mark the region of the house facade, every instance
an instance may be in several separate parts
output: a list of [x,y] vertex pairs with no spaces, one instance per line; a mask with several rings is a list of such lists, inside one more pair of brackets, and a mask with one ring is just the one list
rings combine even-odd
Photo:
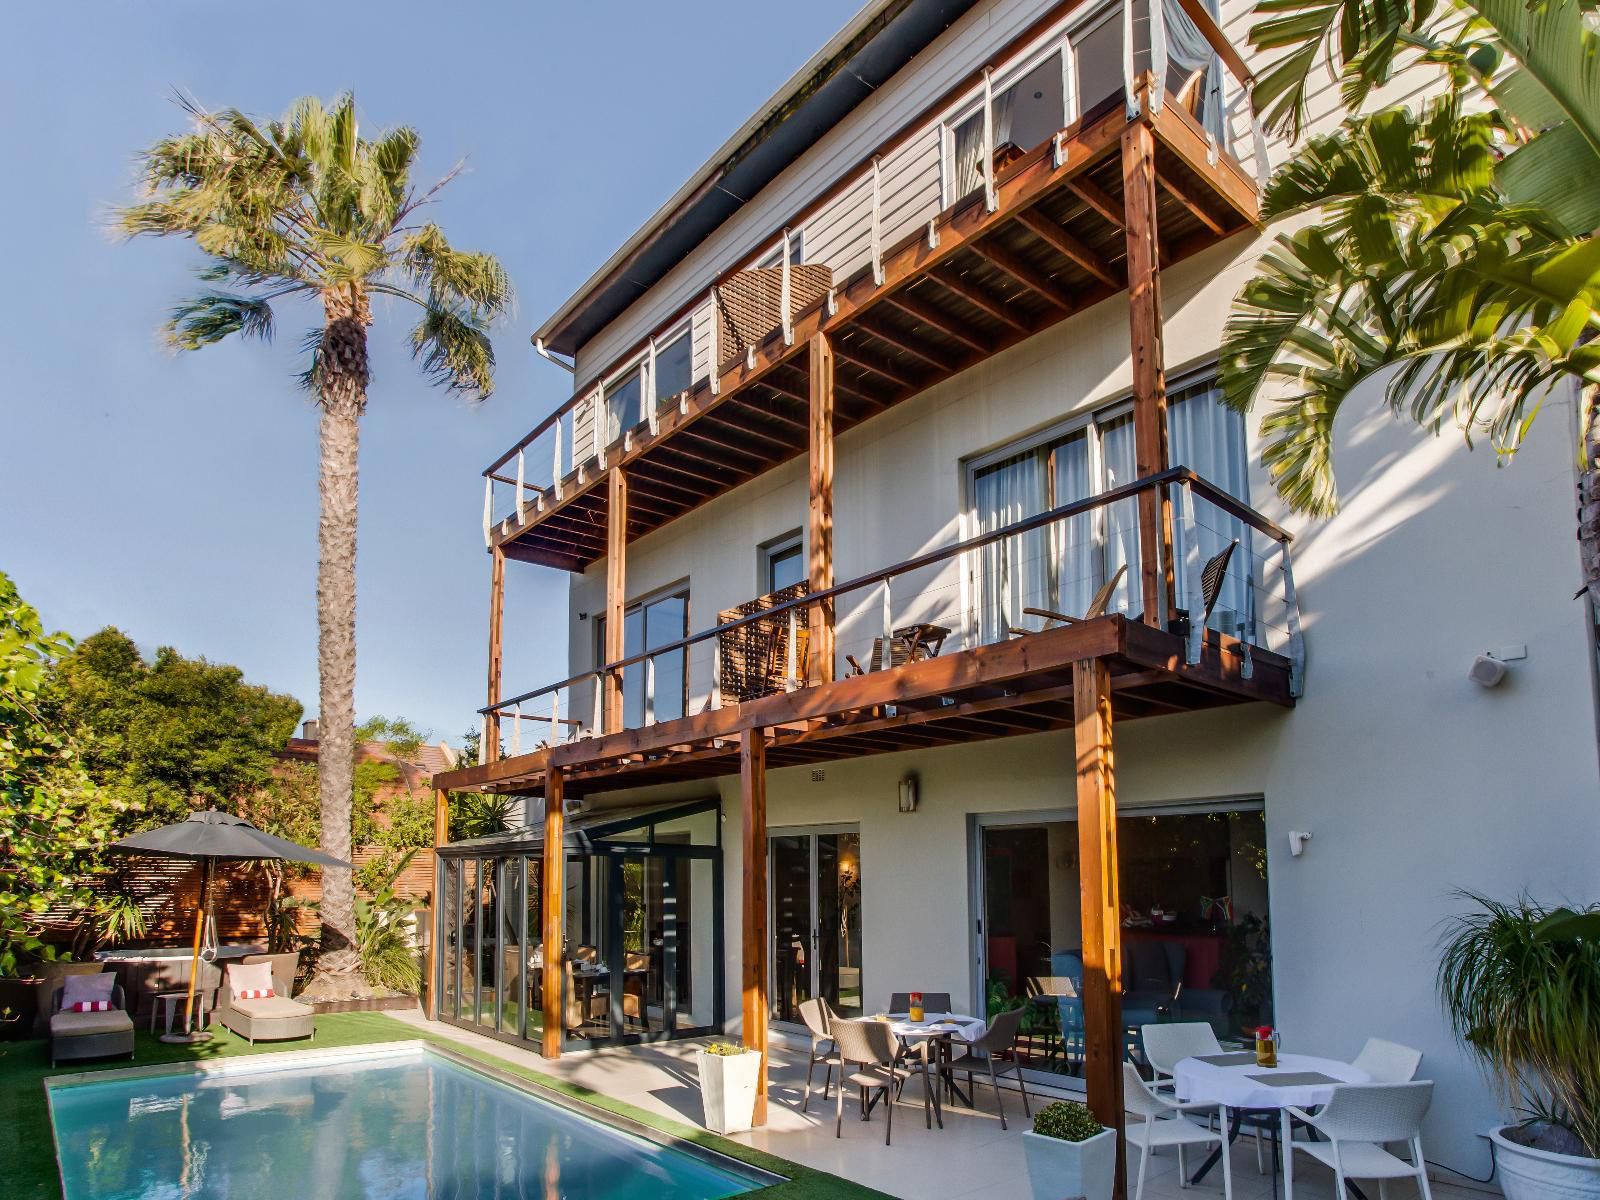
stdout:
[[[543,818],[504,838],[441,847],[433,1013],[557,1053],[564,1047],[729,1030],[759,1047],[815,996],[845,1016],[886,1011],[895,992],[945,993],[962,1012],[1026,1006],[1024,1063],[1042,1081],[1085,1090],[1103,1121],[1120,1114],[1120,1063],[1148,1021],[1208,1020],[1225,1042],[1270,1022],[1291,1049],[1349,1059],[1371,1035],[1418,1047],[1437,1090],[1425,1135],[1430,1159],[1465,1175],[1486,1175],[1495,1101],[1444,1025],[1433,991],[1439,937],[1467,891],[1581,900],[1592,891],[1600,778],[1592,611],[1574,599],[1575,398],[1555,394],[1512,465],[1394,419],[1376,395],[1351,401],[1336,451],[1344,511],[1324,522],[1288,514],[1260,465],[1259,419],[1224,410],[1213,382],[1224,321],[1270,237],[1255,221],[1258,179],[1289,150],[1250,119],[1250,4],[874,0],[535,333],[540,352],[572,360],[574,396],[486,470],[484,533],[494,577],[483,763],[435,777],[443,813],[451,790],[498,790],[542,798]],[[508,569],[569,573],[569,679],[502,680],[500,599]],[[1508,665],[1497,688],[1467,679],[1480,654]],[[1332,84],[1313,98],[1313,131],[1338,118]]]

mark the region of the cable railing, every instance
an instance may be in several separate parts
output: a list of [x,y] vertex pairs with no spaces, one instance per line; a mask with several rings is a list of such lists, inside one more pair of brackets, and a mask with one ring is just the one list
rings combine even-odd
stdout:
[[758,624],[780,632],[779,676],[786,691],[808,686],[801,619],[829,604],[835,609],[833,676],[893,669],[916,657],[918,645],[938,653],[948,639],[966,649],[1027,634],[1085,616],[1085,608],[1100,600],[1101,612],[1143,619],[1137,498],[1144,492],[1166,493],[1173,501],[1172,597],[1157,596],[1162,626],[1183,637],[1187,663],[1200,662],[1206,629],[1238,640],[1246,678],[1253,673],[1253,650],[1270,651],[1288,660],[1290,694],[1302,694],[1305,655],[1287,531],[1183,465],[1005,525],[603,664],[481,708],[486,731],[497,722],[512,755],[615,731],[606,727],[604,693],[612,679],[625,695],[623,729],[660,722],[740,701],[723,693],[722,656],[730,635]]
[[[821,299],[798,303],[794,281],[797,265],[793,234],[864,195],[871,199],[859,219],[868,249],[866,265],[875,283],[882,285],[884,255],[906,236],[902,228],[885,229],[893,203],[885,194],[885,154],[879,153],[793,214],[779,230],[750,248],[734,266],[716,275],[705,293],[682,305],[484,469],[483,536],[492,547],[497,527],[504,535],[545,509],[562,503],[569,487],[580,489],[641,438],[656,436],[659,416],[675,405],[686,414],[690,395],[702,389],[719,394],[722,375],[739,361],[719,345],[719,294],[735,276],[768,265],[780,273],[780,300],[770,328],[745,343],[746,360],[753,359],[755,344],[781,331],[786,345],[793,345],[794,318],[820,304],[833,312],[835,287]],[[1167,24],[1175,19],[1190,20],[1234,81],[1233,98],[1242,101],[1252,135],[1256,174],[1264,182],[1267,160],[1264,136],[1251,99],[1255,79],[1200,0],[1170,0],[1182,13],[1166,14],[1164,3],[1151,3],[1145,37],[1137,36],[1131,4],[1122,5],[1123,85],[1125,107],[1132,117],[1144,102],[1156,111],[1177,101],[1161,85],[1145,90],[1139,68],[1147,62],[1154,80],[1166,80],[1170,60]],[[982,201],[991,213],[998,207],[993,113],[994,75],[1030,49],[1015,42],[982,71],[982,142],[979,154]],[[657,368],[657,351],[684,335],[686,321],[692,359],[686,388],[662,394]],[[970,195],[941,196],[923,234],[936,246],[939,218],[971,201]],[[1213,162],[1220,149],[1234,150],[1230,118],[1221,129],[1203,131]],[[620,412],[606,388],[625,375],[631,411]],[[1047,138],[1059,164],[1071,125]],[[943,153],[935,150],[916,168],[940,176]],[[842,274],[853,262],[826,264]]]

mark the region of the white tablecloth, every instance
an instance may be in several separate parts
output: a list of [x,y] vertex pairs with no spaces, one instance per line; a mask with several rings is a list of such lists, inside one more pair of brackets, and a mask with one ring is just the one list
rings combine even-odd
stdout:
[[[889,1014],[891,1028],[895,1035],[903,1040],[918,1040],[947,1033],[954,1039],[970,1043],[982,1037],[988,1028],[983,1019],[955,1014],[944,1014],[928,1012],[923,1022],[912,1022],[905,1014]],[[939,1024],[943,1020],[954,1024]]]
[[1191,1058],[1181,1059],[1174,1067],[1174,1083],[1176,1096],[1185,1102],[1220,1103],[1232,1108],[1263,1110],[1290,1107],[1307,1108],[1327,1104],[1337,1083],[1277,1086],[1252,1078],[1258,1075],[1282,1075],[1301,1072],[1318,1072],[1342,1083],[1370,1083],[1367,1073],[1349,1063],[1307,1055],[1279,1053],[1277,1068],[1267,1069],[1254,1065],[1220,1066]]

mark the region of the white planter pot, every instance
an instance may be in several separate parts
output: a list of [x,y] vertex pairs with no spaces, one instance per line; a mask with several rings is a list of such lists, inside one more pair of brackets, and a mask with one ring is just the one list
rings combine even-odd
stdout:
[[1023,1131],[1025,1159],[1033,1200],[1063,1200],[1070,1197],[1085,1197],[1089,1200],[1111,1200],[1114,1185],[1117,1138],[1114,1130],[1108,1129],[1082,1142],[1071,1142]]
[[707,1129],[719,1135],[749,1130],[752,1126],[761,1057],[759,1053],[751,1052],[728,1056],[712,1055],[702,1050],[697,1051],[697,1066],[703,1105],[704,1123]]
[[1521,1145],[1504,1137],[1505,1126],[1491,1134],[1499,1174],[1506,1200],[1600,1200],[1600,1160],[1555,1153]]

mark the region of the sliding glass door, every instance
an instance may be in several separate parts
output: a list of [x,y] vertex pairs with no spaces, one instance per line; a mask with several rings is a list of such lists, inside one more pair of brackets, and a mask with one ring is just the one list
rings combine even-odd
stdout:
[[[1171,1021],[1205,1021],[1222,1040],[1242,1040],[1245,1029],[1273,1018],[1264,818],[1259,802],[1233,806],[1177,807],[1121,813],[1117,829],[1123,951],[1123,1017],[1129,1053],[1140,1056],[1140,1026]],[[1025,1009],[1019,1052],[1025,1067],[1045,1077],[1082,1076],[1085,1051],[1082,1000],[1083,968],[1076,822],[1068,815],[1006,814],[982,817],[975,823],[973,864],[980,922],[977,949],[987,1015],[1018,1007]]]
[[852,828],[821,831],[779,831],[769,839],[769,926],[772,932],[770,990],[773,1020],[800,1025],[800,1003],[821,996],[841,1016],[860,1016],[862,1007],[861,859],[859,833]]

